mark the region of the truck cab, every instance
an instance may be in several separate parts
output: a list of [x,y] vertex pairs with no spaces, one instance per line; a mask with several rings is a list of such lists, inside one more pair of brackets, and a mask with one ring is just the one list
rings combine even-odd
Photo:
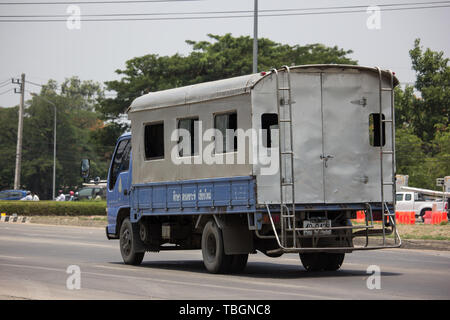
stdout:
[[106,228],[106,233],[108,238],[117,238],[119,231],[117,227],[121,221],[130,214],[130,198],[129,194],[131,183],[131,176],[132,172],[131,163],[131,133],[125,133],[118,139],[109,169],[107,184],[107,208],[108,224]]

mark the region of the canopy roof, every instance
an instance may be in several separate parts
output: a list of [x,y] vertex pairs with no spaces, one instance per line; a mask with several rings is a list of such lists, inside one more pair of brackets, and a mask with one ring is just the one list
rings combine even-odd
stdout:
[[[149,93],[135,99],[126,112],[134,112],[153,109],[203,102],[248,93],[263,78],[271,74],[273,72],[263,72],[261,73],[253,74],[226,79],[208,82]],[[303,65],[290,67],[291,72],[323,72],[335,70],[348,70],[350,69],[373,72],[379,72],[376,68],[367,67],[352,65],[323,64],[317,65]],[[382,74],[386,77],[390,76],[389,71],[383,69]],[[394,86],[398,85],[398,80],[394,75]]]

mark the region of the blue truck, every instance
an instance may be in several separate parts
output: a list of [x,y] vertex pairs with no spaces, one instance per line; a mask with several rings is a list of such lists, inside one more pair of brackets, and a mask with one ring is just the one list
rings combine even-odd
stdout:
[[[150,93],[135,99],[127,110],[132,129],[118,138],[109,170],[107,184],[107,220],[106,235],[108,239],[119,239],[121,256],[126,264],[140,265],[146,252],[201,249],[205,268],[212,273],[240,272],[245,268],[249,255],[259,251],[270,257],[278,257],[286,253],[298,253],[304,268],[309,271],[336,270],[341,267],[345,254],[355,251],[399,247],[401,243],[395,224],[395,163],[393,89],[399,83],[392,72],[375,68],[341,65],[310,65],[294,67],[284,67],[266,72]],[[365,211],[365,224],[352,225],[357,211]],[[353,242],[355,237],[363,237],[361,246]],[[394,240],[386,239],[388,234],[395,234]],[[84,173],[88,172],[88,165],[84,164]]]

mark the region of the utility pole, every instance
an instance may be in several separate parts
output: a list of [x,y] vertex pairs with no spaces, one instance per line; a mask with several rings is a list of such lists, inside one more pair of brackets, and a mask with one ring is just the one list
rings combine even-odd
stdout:
[[56,119],[56,106],[54,103],[50,103],[54,106],[54,146],[53,165],[53,189],[53,193],[52,195],[54,200],[56,197],[56,193],[55,189],[56,181],[55,182],[56,176]]
[[254,29],[253,48],[253,73],[257,73],[258,71],[258,67],[257,65],[258,61],[257,56],[258,58],[258,0],[254,0]]
[[20,188],[21,169],[22,147],[23,126],[24,104],[25,82],[25,74],[21,74],[21,80],[11,81],[15,84],[20,84],[20,92],[18,92],[15,87],[14,93],[20,93],[20,100],[18,120],[17,148],[16,151],[16,163],[14,183],[14,189],[16,190]]

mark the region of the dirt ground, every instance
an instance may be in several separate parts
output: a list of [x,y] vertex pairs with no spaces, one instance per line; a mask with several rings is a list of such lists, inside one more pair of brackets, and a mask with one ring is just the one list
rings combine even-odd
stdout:
[[422,224],[408,225],[401,225],[403,224],[398,225],[398,229],[400,236],[404,239],[412,239],[435,240],[450,240],[450,224],[440,225],[429,225],[420,223]]
[[[417,222],[416,224],[412,225],[401,224],[397,224],[399,234],[402,239],[409,239],[432,240],[445,240],[450,241],[450,223],[445,223],[438,225],[433,225],[425,224],[421,222]],[[363,225],[360,223],[355,223],[354,221],[353,225]],[[376,227],[377,228],[381,227],[378,224]]]

